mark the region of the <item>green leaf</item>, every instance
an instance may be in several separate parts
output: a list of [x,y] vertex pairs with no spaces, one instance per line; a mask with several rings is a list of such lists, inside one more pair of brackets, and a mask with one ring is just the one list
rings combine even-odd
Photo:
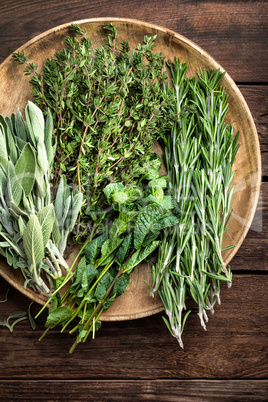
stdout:
[[124,189],[124,185],[121,183],[110,183],[105,187],[103,191],[107,199],[108,203],[111,203],[112,197],[115,191],[119,191],[119,192],[123,190]]
[[44,131],[45,125],[43,113],[40,108],[37,107],[33,102],[29,101],[25,109],[26,119],[32,139],[33,139],[33,144],[35,145],[37,144],[37,140],[38,138],[40,142],[44,143]]
[[63,324],[68,321],[72,318],[72,312],[69,307],[65,306],[61,306],[49,313],[45,325],[46,328],[49,327],[53,328],[54,327],[60,324]]
[[108,234],[104,233],[106,234],[101,235],[94,239],[89,243],[87,245],[84,250],[84,254],[86,258],[87,263],[94,264],[99,255],[101,248],[104,243],[108,238]]
[[48,163],[51,168],[54,160],[55,153],[55,150],[52,145],[53,122],[53,120],[52,115],[50,109],[48,109],[45,125],[44,132],[44,141],[47,155]]
[[23,244],[25,252],[30,264],[39,264],[42,260],[44,256],[44,252],[43,239],[42,229],[37,216],[32,214],[29,219],[23,237]]
[[130,273],[137,265],[143,261],[159,246],[160,242],[161,241],[153,241],[151,244],[135,252],[128,261],[124,265],[124,272],[128,272]]
[[167,187],[167,177],[164,176],[163,178],[163,176],[156,179],[152,180],[148,183],[148,186],[153,188],[156,189],[162,189]]
[[101,279],[98,284],[96,288],[95,295],[94,295],[97,300],[100,301],[103,299],[106,293],[114,278],[113,277],[109,272],[106,272],[106,273]]
[[45,248],[50,238],[55,221],[54,205],[51,203],[46,206],[37,213],[37,217],[40,223],[42,230],[43,240],[43,244]]
[[6,162],[7,164],[8,158],[8,154],[6,144],[6,142],[4,128],[1,123],[0,126],[0,158],[3,158]]
[[136,222],[134,229],[134,245],[137,250],[141,247],[146,236],[152,229],[153,226],[158,223],[166,212],[160,205],[155,203],[147,205],[138,216]]
[[45,175],[49,172],[49,166],[48,159],[44,142],[38,138],[37,139],[37,161],[42,171]]
[[129,200],[129,198],[127,194],[123,191],[115,191],[111,196],[112,201],[122,204],[123,204]]
[[72,197],[71,202],[72,200],[71,207],[71,214],[70,218],[68,222],[68,229],[71,231],[74,227],[77,220],[78,215],[80,212],[83,202],[83,194],[81,193],[74,194],[72,194]]
[[45,182],[43,173],[41,169],[37,163],[36,165],[35,178],[38,188],[39,191],[41,196],[44,197],[46,196],[47,190],[46,184]]
[[24,191],[26,198],[30,194],[33,188],[35,180],[36,161],[34,152],[31,145],[28,142],[23,149],[19,158],[15,166],[15,171],[19,181]]
[[111,255],[119,246],[122,243],[123,239],[117,238],[113,238],[105,241],[105,242],[102,246],[101,250],[101,254],[100,261],[97,263],[99,264],[102,262],[107,259],[107,257]]
[[9,118],[6,118],[7,123],[9,122],[10,124],[7,124],[6,134],[7,147],[9,159],[10,160],[15,164],[18,158],[18,155],[16,146],[14,138],[14,134],[11,130],[11,124],[9,120]]
[[31,302],[28,308],[28,316],[32,329],[35,330],[37,326],[35,321],[31,314],[31,307],[33,303],[34,302]]
[[58,187],[56,196],[54,204],[56,216],[58,223],[59,227],[61,227],[63,226],[62,217],[63,219],[64,210],[64,206],[65,194],[64,196],[66,185],[66,178],[63,174],[63,176],[61,176],[60,182]]
[[7,165],[7,186],[9,199],[13,201],[17,206],[19,205],[22,197],[23,190],[17,177],[13,163],[10,160]]
[[18,138],[24,141],[25,142],[27,142],[27,132],[23,118],[19,108],[18,108],[16,113],[15,126],[16,131],[17,135],[17,140],[18,142]]
[[126,236],[118,250],[115,257],[115,262],[120,266],[121,266],[127,257],[129,252],[132,241],[133,235],[131,232],[130,234]]

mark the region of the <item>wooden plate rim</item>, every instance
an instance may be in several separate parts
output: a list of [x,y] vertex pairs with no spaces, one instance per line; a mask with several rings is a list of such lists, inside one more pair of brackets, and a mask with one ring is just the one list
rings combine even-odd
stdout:
[[[252,199],[250,214],[248,218],[247,223],[234,249],[230,252],[226,261],[226,265],[230,263],[231,260],[235,255],[245,238],[252,223],[255,214],[260,193],[261,183],[261,177],[262,173],[261,168],[261,155],[259,139],[255,124],[249,108],[241,92],[231,77],[211,55],[205,51],[195,43],[182,35],[174,31],[155,24],[145,22],[140,20],[128,18],[107,17],[103,18],[99,18],[83,19],[62,24],[52,28],[34,37],[18,48],[15,52],[24,50],[39,40],[45,37],[68,27],[74,23],[78,24],[93,23],[121,22],[136,25],[145,26],[167,34],[176,38],[183,43],[193,48],[208,61],[212,64],[215,69],[221,68],[220,69],[225,72],[225,78],[236,95],[239,99],[246,115],[247,115],[251,131],[258,151],[256,159],[256,179],[255,190]],[[103,316],[101,321],[119,321],[136,319],[152,315],[157,313],[163,311],[162,306],[150,309],[150,311],[128,315],[118,315],[114,317]],[[1,276],[15,288],[29,298],[42,305],[44,304],[44,301],[38,293],[29,295],[27,288],[22,287],[12,280],[6,274],[1,272]],[[0,64],[0,72],[4,67],[12,58],[12,53]]]

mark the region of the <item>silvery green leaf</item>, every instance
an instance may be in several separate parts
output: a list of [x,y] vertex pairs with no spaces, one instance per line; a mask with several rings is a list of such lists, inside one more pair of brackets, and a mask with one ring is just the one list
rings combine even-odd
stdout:
[[35,180],[36,160],[34,151],[28,142],[23,149],[19,158],[15,166],[15,171],[22,187],[24,191],[26,198],[30,194],[33,188]]
[[3,225],[7,225],[9,223],[10,219],[10,215],[5,209],[1,207],[0,210],[1,218],[1,222]]
[[[42,142],[44,142],[44,117],[42,112],[33,102],[29,101],[25,109],[26,118],[31,136],[32,137],[33,136],[36,140],[37,138]],[[33,144],[36,144],[35,140]]]
[[19,230],[21,237],[23,237],[26,227],[26,224],[22,217],[23,216],[19,216],[18,222]]
[[9,124],[7,124],[6,135],[7,147],[9,159],[10,160],[15,164],[18,158],[18,154],[16,144],[14,139],[14,135],[11,130]]
[[6,143],[5,132],[4,128],[2,124],[0,124],[0,157],[8,161],[8,156]]
[[4,256],[6,259],[6,254],[4,250],[0,247],[0,254]]
[[45,124],[45,129],[44,134],[45,132],[44,140],[49,166],[52,166],[54,159],[55,154],[55,150],[53,148],[52,143],[53,123],[53,119],[50,110],[48,110],[47,116]]
[[51,235],[55,219],[54,208],[53,204],[49,204],[46,206],[37,213],[37,217],[41,225],[43,237],[44,247],[46,246]]
[[41,263],[44,256],[44,252],[43,239],[42,229],[39,221],[36,215],[32,214],[30,217],[23,235],[23,244],[25,252],[27,258],[30,263],[35,265]]
[[83,195],[82,193],[78,193],[74,195],[72,195],[72,197],[71,216],[69,224],[69,230],[71,231],[73,229],[76,222],[77,218],[82,206],[83,200]]
[[68,229],[68,224],[67,219],[70,215],[71,213],[70,208],[72,199],[71,195],[65,200],[64,205],[64,207],[62,219],[61,225],[62,223],[62,228]]
[[28,267],[28,263],[26,261],[20,260],[17,262],[17,267],[21,268],[25,268]]
[[5,193],[7,185],[7,182],[6,175],[2,169],[0,165],[0,197],[2,198]]
[[18,206],[21,200],[23,191],[21,186],[18,180],[13,163],[10,160],[7,165],[7,190],[9,199],[15,203]]
[[62,227],[62,219],[64,211],[64,205],[66,184],[66,178],[63,174],[63,176],[61,176],[60,182],[58,187],[56,196],[54,204],[55,208],[56,217],[58,222],[59,227]]
[[37,161],[41,169],[44,174],[47,174],[49,170],[49,165],[46,150],[44,142],[38,138],[37,139]]
[[16,144],[19,151],[19,152],[23,150],[23,149],[27,143],[27,142],[18,137],[16,137]]
[[19,138],[24,141],[27,142],[27,133],[24,120],[23,119],[22,115],[18,108],[16,113],[16,117],[15,122],[16,131],[19,136],[17,139],[17,142]]
[[25,194],[23,194],[22,200],[24,208],[26,208],[24,209],[30,213],[32,213],[33,212],[29,201],[27,197],[26,198]]
[[36,164],[35,179],[39,191],[42,198],[43,196],[43,199],[46,195],[47,189],[45,182],[43,173],[41,169],[38,164]]
[[3,248],[10,247],[10,244],[7,242],[0,242],[0,247],[5,247]]
[[59,245],[59,243],[61,239],[61,237],[58,225],[57,219],[55,217],[54,224],[52,230],[52,235],[53,241],[57,248]]

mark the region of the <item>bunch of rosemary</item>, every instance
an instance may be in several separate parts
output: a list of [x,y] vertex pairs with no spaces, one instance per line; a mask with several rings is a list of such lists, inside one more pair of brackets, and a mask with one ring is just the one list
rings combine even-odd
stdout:
[[169,94],[163,93],[163,83],[167,78],[166,72],[163,72],[164,62],[163,55],[153,53],[156,36],[144,38],[144,42],[131,52],[127,41],[123,40],[119,48],[116,40],[118,33],[114,25],[110,24],[103,28],[108,32],[107,43],[96,49],[92,48],[90,39],[86,35],[86,31],[74,24],[69,27],[74,36],[66,37],[66,48],[55,54],[55,58],[45,61],[42,71],[38,72],[36,63],[29,63],[24,53],[17,53],[13,55],[21,64],[26,63],[25,73],[33,75],[30,80],[35,103],[42,108],[50,107],[55,125],[55,135],[58,140],[56,159],[54,165],[54,177],[53,182],[56,187],[62,173],[66,174],[68,182],[77,186],[84,195],[84,202],[76,232],[76,240],[87,238],[106,217],[106,201],[102,191],[106,185],[112,182],[135,184],[146,175],[148,167],[157,167],[158,161],[152,150],[154,143],[163,133],[169,120],[166,108]]
[[[164,160],[169,179],[169,190],[174,200],[175,208],[179,215],[179,223],[171,232],[166,230],[162,235],[162,240],[159,247],[158,261],[153,270],[153,285],[151,289],[152,297],[158,289],[168,318],[164,320],[172,335],[178,339],[179,344],[183,347],[181,336],[189,311],[183,316],[183,310],[186,309],[185,299],[187,292],[198,306],[198,313],[202,327],[206,329],[207,316],[206,311],[212,311],[216,300],[220,303],[220,281],[227,281],[230,286],[232,278],[230,269],[225,266],[222,256],[222,240],[232,213],[230,207],[234,189],[231,185],[234,174],[232,168],[238,148],[238,133],[235,137],[233,127],[224,122],[228,108],[227,97],[223,88],[218,86],[224,74],[219,71],[207,72],[201,69],[198,78],[185,79],[187,64],[176,61],[170,66],[174,88],[171,91],[176,95],[176,101],[173,105],[173,111],[178,118],[172,129],[163,140]],[[234,247],[229,245],[225,250]],[[166,91],[170,90],[167,86]]]
[[24,121],[19,110],[9,118],[0,116],[0,243],[0,252],[14,268],[20,268],[25,280],[25,287],[28,283],[32,288],[50,295],[56,279],[62,276],[60,266],[69,268],[62,256],[65,249],[68,235],[73,228],[82,204],[82,194],[75,191],[71,192],[63,176],[55,199],[51,196],[50,180],[56,147],[52,140],[53,123],[51,115],[48,111],[46,123],[42,112],[33,102],[28,102],[25,111],[27,121]]

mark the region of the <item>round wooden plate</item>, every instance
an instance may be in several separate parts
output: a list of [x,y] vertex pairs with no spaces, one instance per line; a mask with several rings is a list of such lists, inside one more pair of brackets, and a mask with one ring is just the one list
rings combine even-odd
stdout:
[[[230,230],[225,234],[223,247],[234,243],[236,247],[224,253],[224,260],[227,265],[241,245],[248,231],[253,219],[259,195],[261,179],[261,165],[259,141],[254,122],[249,109],[241,93],[227,73],[222,82],[229,97],[229,111],[227,117],[228,122],[233,124],[236,131],[240,131],[240,146],[234,168],[236,172],[233,182],[235,189],[232,205],[234,212],[229,225]],[[100,18],[75,21],[86,29],[94,47],[100,46],[107,38],[102,26],[112,21],[118,27],[119,35],[119,40],[126,39],[132,48],[143,41],[144,35],[157,35],[155,51],[160,52],[169,60],[179,57],[181,61],[189,60],[188,67],[188,75],[192,77],[200,68],[211,69],[216,69],[220,67],[212,57],[191,41],[176,33],[161,27],[131,19],[111,18]],[[130,284],[125,293],[116,300],[107,312],[101,316],[102,320],[108,321],[133,319],[151,315],[162,310],[160,298],[150,298],[145,281],[150,283],[150,264],[142,264],[135,269],[131,276]],[[23,110],[28,100],[32,98],[30,91],[29,78],[23,75],[24,67],[15,62],[10,55],[0,66],[0,113],[5,116],[15,112],[18,107]],[[34,38],[17,50],[24,51],[30,62],[37,62],[40,69],[47,57],[52,57],[56,51],[64,48],[64,40],[68,33],[69,23],[52,29]],[[44,295],[35,293],[30,289],[23,287],[24,282],[19,270],[15,270],[6,263],[4,259],[0,259],[0,274],[12,285],[32,300],[44,305],[46,299]]]

